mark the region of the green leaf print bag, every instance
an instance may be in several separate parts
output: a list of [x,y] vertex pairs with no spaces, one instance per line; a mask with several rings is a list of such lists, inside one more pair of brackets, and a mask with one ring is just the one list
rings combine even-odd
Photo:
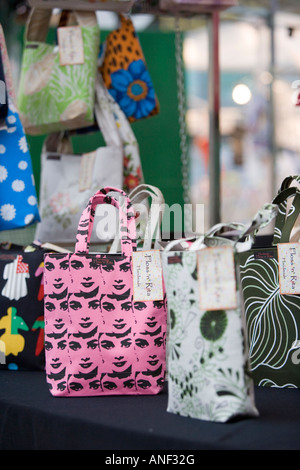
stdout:
[[[299,288],[300,270],[299,242],[293,242],[291,236],[300,212],[300,192],[294,187],[287,187],[294,177],[284,180],[283,189],[272,202],[279,204],[279,211],[275,223],[273,240],[271,245],[263,247],[258,238],[256,243],[252,249],[240,255],[241,284],[244,298],[247,327],[250,346],[250,364],[255,385],[282,388],[300,388],[300,292]],[[287,203],[292,198],[292,204]]]
[[40,9],[33,9],[29,17],[26,27],[24,42],[18,98],[18,105],[21,119],[26,133],[32,135],[38,135],[61,131],[87,127],[94,123],[94,105],[95,85],[100,39],[100,33],[95,12],[69,12],[67,26],[57,27],[58,44],[47,44],[49,26],[52,15],[52,10]]
[[220,224],[212,228],[206,236],[198,239],[185,251],[170,251],[177,242],[171,242],[162,254],[164,278],[168,304],[168,329],[167,352],[168,376],[168,402],[167,411],[178,415],[214,422],[225,422],[247,416],[259,416],[255,403],[253,382],[249,372],[248,347],[245,324],[238,279],[238,263],[237,252],[251,247],[253,233],[260,226],[268,223],[277,214],[277,206],[268,205],[258,213],[249,228],[236,224],[226,225]]

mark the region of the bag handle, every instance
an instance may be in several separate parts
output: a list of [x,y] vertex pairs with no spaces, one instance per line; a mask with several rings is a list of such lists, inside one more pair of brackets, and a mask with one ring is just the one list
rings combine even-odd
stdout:
[[[78,227],[75,250],[76,253],[88,253],[90,240],[94,221],[96,206],[100,204],[110,204],[118,209],[119,215],[119,228],[121,244],[121,251],[124,256],[131,256],[133,251],[136,251],[136,239],[135,216],[130,199],[126,196],[126,203],[121,206],[118,200],[106,194],[106,190],[104,190],[104,194],[101,189],[91,197],[81,216]],[[117,189],[111,188],[111,190],[120,191]]]
[[12,101],[15,105],[17,101],[12,73],[11,66],[7,50],[6,42],[2,26],[0,25],[0,47],[2,60],[5,79],[6,84],[6,88],[8,101]]
[[[100,109],[104,112],[106,108],[110,107],[111,112],[113,115],[116,122],[117,130],[119,138],[122,143],[124,151],[124,157],[130,156],[130,161],[133,168],[140,169],[136,176],[141,184],[143,181],[143,174],[142,170],[139,150],[139,146],[130,124],[125,114],[113,97],[106,88],[102,76],[98,71],[96,82],[96,94]],[[107,136],[108,134],[103,127],[101,132]]]
[[[254,237],[257,231],[265,227],[277,216],[278,210],[278,206],[275,204],[265,204],[256,214],[250,225],[246,226],[244,224],[236,223],[220,223],[215,225],[205,234],[199,237],[172,241],[166,246],[165,251],[171,251],[179,242],[186,250],[193,251],[214,246],[232,246],[235,251],[238,252],[248,251],[252,246],[254,241]],[[223,237],[226,232],[231,235],[231,238]]]
[[[152,239],[161,240],[161,232],[160,228],[165,206],[164,205],[164,198],[162,192],[155,186],[145,184],[141,184],[132,190],[128,196],[134,208],[135,205],[142,203],[150,197],[151,201],[149,212],[146,203],[144,207],[147,211],[147,215],[145,218],[145,212],[139,215],[139,222],[142,227],[139,229],[143,231],[142,239],[143,237],[143,243],[142,250],[149,251],[152,247]],[[120,249],[119,239],[116,237],[113,242],[109,251],[111,253],[117,253]],[[106,192],[106,194],[115,192],[116,191],[126,197],[126,193],[122,190],[108,187],[101,190]]]
[[[32,42],[45,42],[47,37],[48,32],[51,18],[52,14],[52,9],[33,8],[30,13],[26,26],[25,33],[25,40]],[[97,18],[95,12],[85,11],[72,11],[72,15],[73,14],[79,26],[84,27],[97,26]]]
[[[145,220],[144,214],[140,214],[139,217],[140,229],[144,232],[142,236],[143,240],[143,244],[142,249],[146,251],[151,250],[152,246],[152,242],[155,238],[156,242],[161,240],[161,225],[165,207],[165,201],[162,192],[156,187],[151,185],[141,184],[135,188],[129,193],[129,197],[133,205],[143,203],[151,197],[151,203],[147,219]],[[145,207],[147,209],[146,204]]]
[[124,1],[114,0],[101,1],[99,0],[90,1],[84,0],[29,0],[29,5],[33,7],[37,7],[43,9],[63,8],[66,10],[72,10],[75,8],[81,11],[91,11],[100,10],[116,12],[120,12],[129,13],[134,3],[134,0],[122,0]]
[[[283,197],[283,198],[279,204],[279,212],[275,222],[273,244],[279,243],[281,238],[281,234],[287,217],[289,217],[289,214],[287,214],[287,210],[288,198]],[[300,183],[300,175],[291,175],[284,178],[282,182],[276,197],[277,199],[283,191],[287,190],[292,187],[292,183],[296,182]],[[297,186],[293,186],[294,189]],[[283,193],[286,194],[288,193]]]
[[[294,226],[300,213],[300,193],[296,187],[287,187],[284,189],[274,198],[273,203],[278,205],[279,211],[275,223],[273,241],[273,245],[277,245],[279,243],[288,243],[290,240],[291,233]],[[287,203],[289,198],[294,197],[288,213],[287,212]]]

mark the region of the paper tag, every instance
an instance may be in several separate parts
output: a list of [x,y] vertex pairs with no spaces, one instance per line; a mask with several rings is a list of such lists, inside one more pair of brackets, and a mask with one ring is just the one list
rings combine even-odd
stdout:
[[95,157],[96,157],[96,151],[85,154],[83,154],[81,158],[80,168],[79,183],[79,191],[81,192],[91,188],[92,184],[93,173]]
[[232,247],[218,247],[205,249],[198,251],[198,269],[200,308],[205,311],[216,310],[229,310],[237,307],[236,283],[235,272],[234,256]]
[[282,244],[278,244],[277,248],[278,252],[279,276],[280,293],[283,295],[286,294],[300,294],[300,243],[286,243]]
[[161,259],[159,250],[152,250],[150,251],[141,251],[133,252],[132,260],[133,262],[133,285],[134,301],[154,301],[163,300],[163,291],[162,270]]
[[81,26],[68,26],[64,27],[58,28],[58,41],[59,49],[60,65],[62,66],[67,65],[84,64],[84,52],[82,35]]

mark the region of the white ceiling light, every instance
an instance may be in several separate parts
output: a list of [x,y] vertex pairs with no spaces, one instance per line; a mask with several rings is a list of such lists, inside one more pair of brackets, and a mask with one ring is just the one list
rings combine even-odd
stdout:
[[232,94],[232,97],[234,102],[239,105],[243,105],[248,104],[252,97],[252,95],[251,91],[247,85],[243,84],[239,84],[234,87]]

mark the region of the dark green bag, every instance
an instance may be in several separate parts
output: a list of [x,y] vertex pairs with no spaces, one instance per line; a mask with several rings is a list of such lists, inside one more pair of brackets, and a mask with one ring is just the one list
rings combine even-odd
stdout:
[[[243,293],[249,343],[250,364],[255,384],[260,386],[300,388],[300,295],[292,294],[281,294],[279,280],[278,244],[290,242],[291,233],[300,212],[300,192],[290,184],[300,177],[289,177],[284,180],[278,194],[273,203],[278,204],[279,208],[275,223],[273,239],[268,246],[259,246],[258,239],[252,249],[240,254],[240,265],[241,285]],[[289,198],[294,198],[288,210]]]

